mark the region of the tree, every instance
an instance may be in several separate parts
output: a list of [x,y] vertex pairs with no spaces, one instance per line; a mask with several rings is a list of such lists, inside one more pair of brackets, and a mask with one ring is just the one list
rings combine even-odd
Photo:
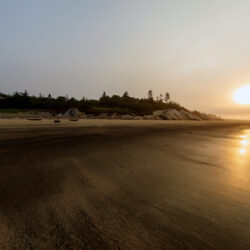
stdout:
[[68,100],[67,101],[67,105],[69,108],[73,107],[77,107],[78,101],[74,98],[73,97]]
[[109,101],[109,97],[107,96],[105,90],[100,98],[100,102],[104,104],[105,102],[105,104]]
[[105,99],[107,96],[105,90],[102,95],[102,99],[103,97]]
[[170,100],[170,94],[167,92],[165,95],[164,100],[166,103]]
[[144,115],[151,114],[154,110],[171,108],[176,109],[182,108],[180,105],[172,101],[170,103],[170,97],[169,92],[163,95],[161,94],[154,99],[153,96],[152,90],[149,89],[147,98],[137,98],[129,96],[127,91],[121,96],[118,95],[108,96],[105,91],[100,99],[101,100],[95,100],[84,98],[82,100],[78,100],[73,98],[68,99],[68,96],[61,96],[54,98],[49,94],[44,97],[41,93],[39,97],[35,96],[30,96],[27,91],[20,92],[16,92],[11,95],[5,95],[0,92],[0,108],[4,108],[25,109],[44,109],[49,110],[55,112],[64,112],[69,108],[74,107],[84,111],[88,113],[93,113],[97,114],[105,111],[106,112],[111,113],[116,112],[121,114],[126,113],[126,114],[131,113],[140,115]]
[[131,101],[131,99],[127,91],[125,91],[122,97],[122,100],[120,100],[124,103],[122,104],[126,104]]
[[27,95],[29,95],[27,90],[25,90],[22,94],[22,96],[27,97],[29,96]]
[[19,92],[17,91],[16,90],[13,94],[13,98],[14,97],[20,96]]
[[123,99],[127,99],[129,96],[129,95],[127,91],[125,91],[122,97]]
[[148,98],[149,100],[153,100],[153,94],[152,90],[149,90],[148,93]]

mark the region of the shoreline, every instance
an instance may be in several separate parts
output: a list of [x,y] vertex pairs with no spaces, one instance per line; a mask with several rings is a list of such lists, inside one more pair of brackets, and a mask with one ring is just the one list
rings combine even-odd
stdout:
[[57,137],[58,139],[74,137],[78,136],[83,137],[94,135],[112,135],[112,133],[121,135],[138,134],[148,134],[156,132],[165,132],[189,130],[207,130],[207,131],[219,128],[245,128],[250,127],[250,121],[227,120],[213,121],[198,121],[162,120],[116,120],[94,119],[83,119],[76,122],[73,122],[69,120],[64,120],[60,123],[54,123],[53,120],[47,119],[33,121],[25,119],[0,119],[0,142],[4,143],[9,140],[22,139],[29,140],[33,138],[48,138],[53,137],[55,141]]
[[155,128],[159,127],[162,128],[166,128],[174,126],[179,127],[192,126],[196,127],[211,126],[209,127],[216,126],[223,126],[246,125],[250,124],[250,120],[237,120],[232,119],[212,121],[203,121],[181,120],[125,120],[113,119],[115,120],[109,119],[80,119],[77,121],[71,121],[68,119],[62,119],[60,123],[54,123],[54,119],[31,120],[27,119],[19,118],[0,118],[0,128],[26,128],[24,127],[30,128],[49,127],[53,128],[72,127],[113,127],[111,126],[118,127],[150,127]]

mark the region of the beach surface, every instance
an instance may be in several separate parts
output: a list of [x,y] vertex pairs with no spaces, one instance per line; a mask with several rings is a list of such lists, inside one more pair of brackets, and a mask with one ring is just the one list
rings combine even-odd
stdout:
[[242,249],[249,249],[250,245],[250,121],[218,121],[214,122],[180,121],[133,121],[111,120],[81,120],[77,122],[63,121],[59,124],[54,124],[52,120],[32,121],[13,119],[1,119],[0,127],[0,249]]

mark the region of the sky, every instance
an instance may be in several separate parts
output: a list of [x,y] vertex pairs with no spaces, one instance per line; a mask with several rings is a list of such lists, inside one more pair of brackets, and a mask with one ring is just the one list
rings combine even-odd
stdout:
[[99,98],[104,90],[110,95],[123,93],[127,90],[131,96],[142,97],[146,96],[148,90],[152,89],[155,97],[161,93],[169,92],[173,100],[192,110],[196,109],[206,112],[234,118],[250,118],[250,105],[244,105],[236,104],[232,96],[236,89],[250,82],[250,0],[244,0],[131,0],[0,0],[0,92],[7,93],[26,90],[31,94],[52,94],[52,96],[66,95],[77,98]]

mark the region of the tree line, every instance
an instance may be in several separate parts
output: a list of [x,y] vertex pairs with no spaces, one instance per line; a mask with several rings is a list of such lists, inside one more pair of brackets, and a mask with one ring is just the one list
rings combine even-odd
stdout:
[[40,94],[39,96],[29,95],[28,91],[20,92],[16,92],[12,94],[6,94],[0,93],[0,108],[5,109],[28,109],[45,110],[53,112],[64,112],[69,108],[77,108],[81,111],[88,113],[112,112],[123,113],[148,114],[152,113],[152,111],[160,109],[173,108],[178,109],[183,108],[178,104],[170,100],[170,95],[168,92],[163,95],[161,94],[155,98],[151,89],[147,94],[147,98],[141,98],[131,97],[126,90],[122,96],[116,95],[108,96],[105,91],[99,99],[100,100],[94,100],[88,99],[84,97],[80,100],[66,96],[59,96],[54,98],[49,94],[48,96],[44,96]]

